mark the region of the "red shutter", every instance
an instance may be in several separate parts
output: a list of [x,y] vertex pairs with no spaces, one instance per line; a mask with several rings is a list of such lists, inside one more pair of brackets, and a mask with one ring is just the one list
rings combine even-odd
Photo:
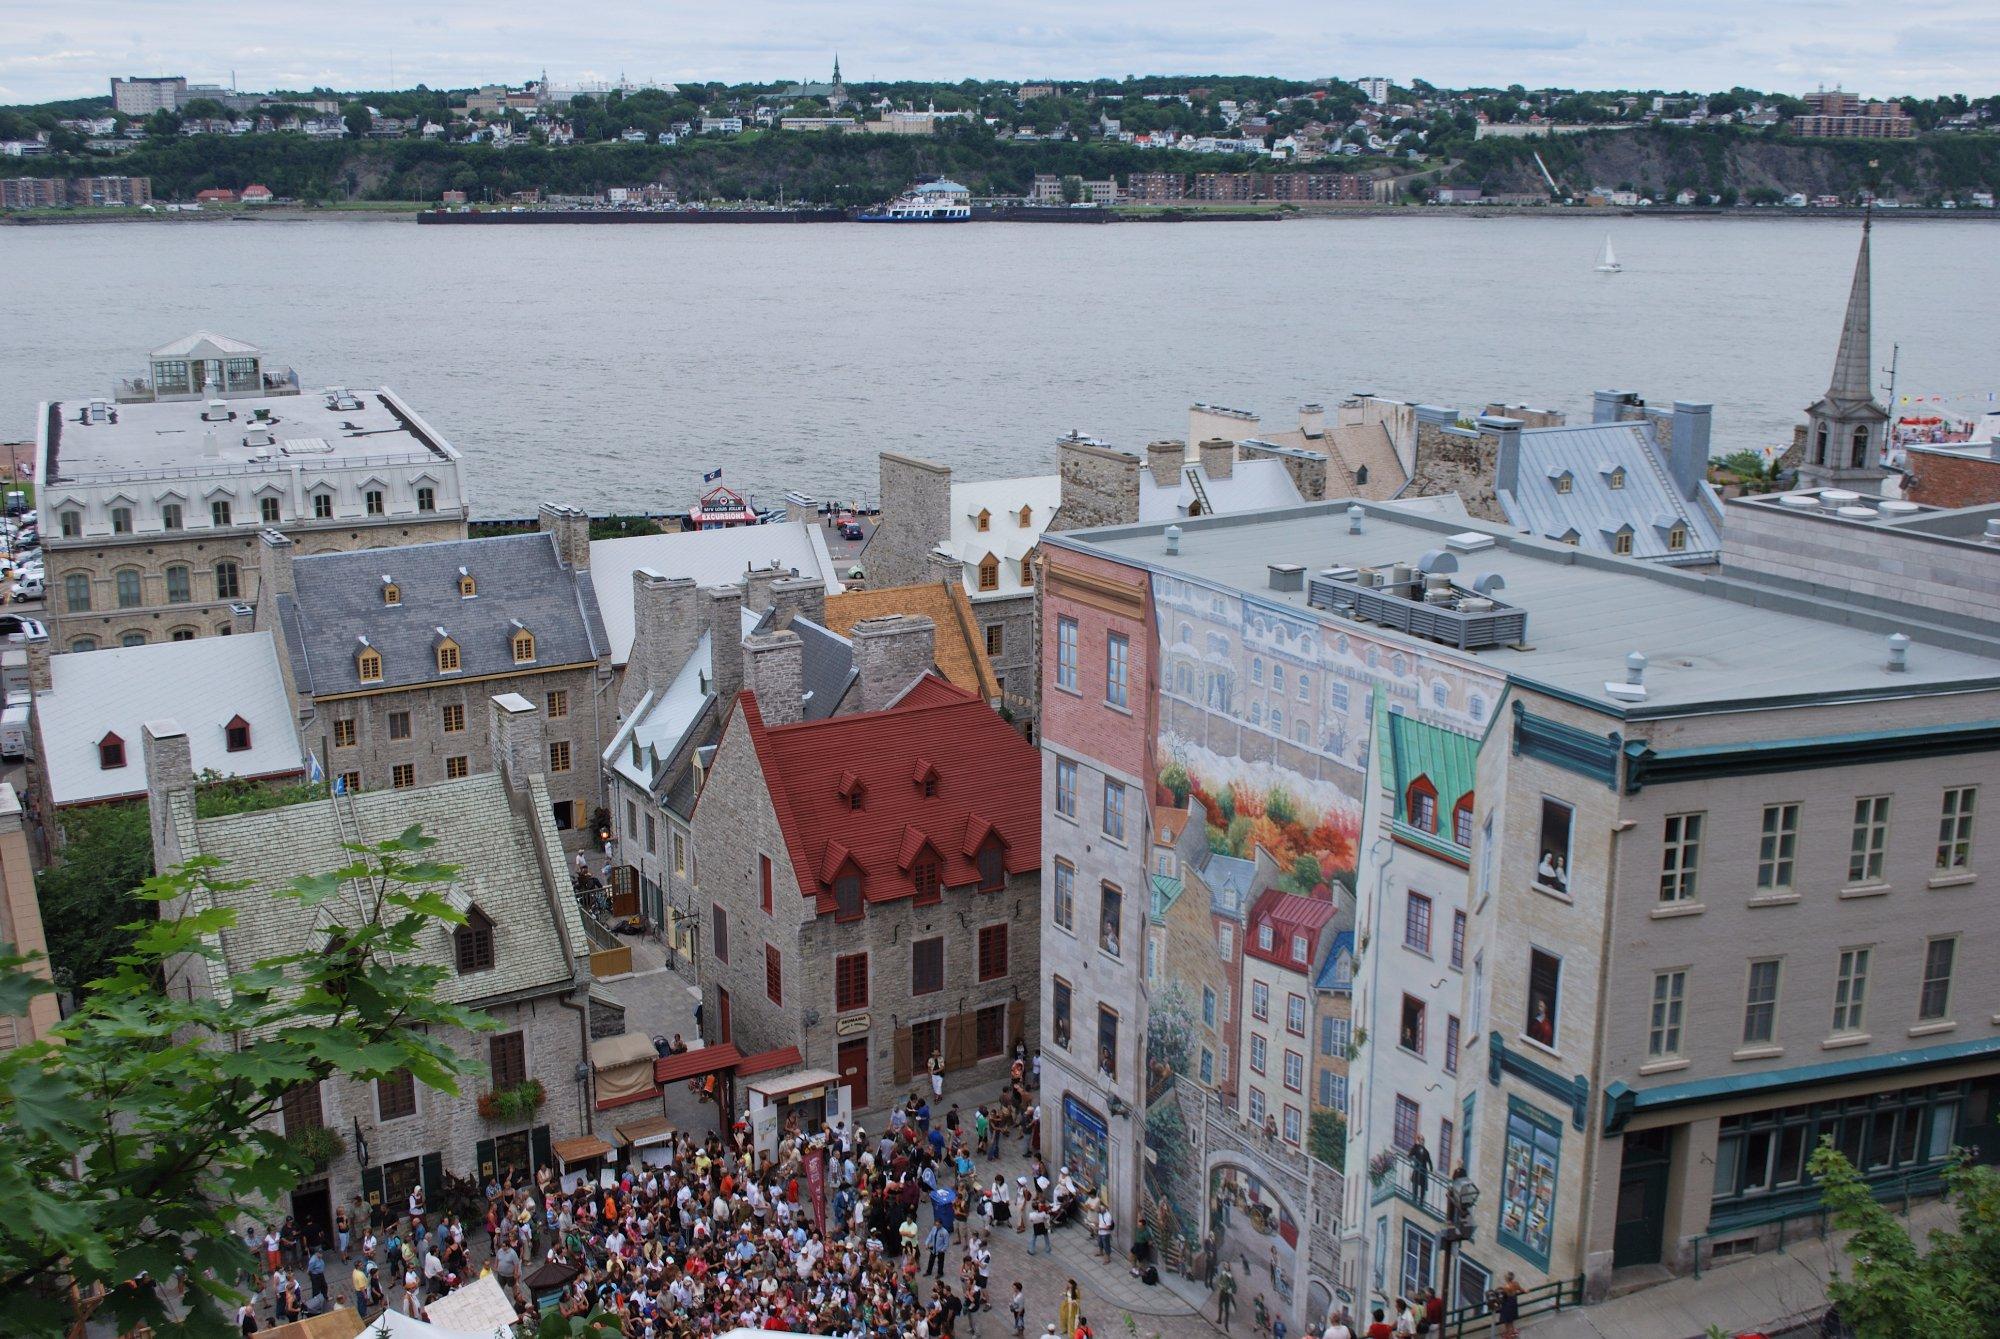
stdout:
[[767,915],[773,914],[773,866],[769,855],[759,855],[759,865],[761,909]]
[[773,1004],[783,1006],[782,990],[781,957],[779,950],[774,946],[765,944],[765,967],[767,996]]
[[979,933],[978,946],[978,978],[982,981],[991,981],[1007,975],[1009,960],[1009,926],[1003,923],[982,928]]

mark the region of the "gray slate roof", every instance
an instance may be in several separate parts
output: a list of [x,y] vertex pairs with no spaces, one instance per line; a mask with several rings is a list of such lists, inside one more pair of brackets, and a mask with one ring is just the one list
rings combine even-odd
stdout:
[[[789,626],[802,641],[802,668],[803,718],[807,721],[821,720],[835,713],[848,690],[858,677],[853,661],[852,645],[847,639],[804,617],[795,616]],[[766,610],[758,622],[755,631],[763,631],[775,617],[775,610]]]
[[[298,557],[294,562],[295,594],[278,599],[299,691],[321,696],[378,687],[409,686],[596,661],[608,646],[589,573],[566,568],[558,561],[553,536],[537,533]],[[383,657],[382,683],[362,685],[355,665],[363,636]],[[441,626],[461,650],[461,672],[439,674],[435,652]],[[535,636],[536,658],[532,666],[516,666],[510,645],[516,621]],[[475,579],[476,596],[464,599],[458,594],[461,567]],[[399,586],[400,605],[383,603],[384,576]]]
[[[1682,495],[1668,471],[1667,463],[1647,425],[1629,421],[1523,431],[1520,435],[1520,465],[1515,489],[1498,492],[1509,521],[1538,538],[1560,540],[1573,529],[1578,547],[1590,552],[1614,555],[1613,535],[1627,525],[1632,533],[1630,558],[1678,563],[1715,562],[1720,546],[1719,527],[1709,507]],[[1669,548],[1668,530],[1677,521],[1688,529],[1687,548],[1677,552]],[[1571,492],[1559,493],[1557,479],[1564,472],[1571,477]],[[1610,487],[1611,472],[1623,469],[1624,487]]]

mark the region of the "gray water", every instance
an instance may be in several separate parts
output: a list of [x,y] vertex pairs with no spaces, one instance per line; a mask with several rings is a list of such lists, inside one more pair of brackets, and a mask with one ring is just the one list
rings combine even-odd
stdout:
[[[1493,219],[1426,217],[1090,227],[984,224],[938,229],[852,226],[419,228],[411,219],[0,228],[0,437],[31,439],[37,401],[108,393],[114,378],[142,373],[146,350],[200,327],[256,342],[310,386],[390,384],[466,455],[475,515],[528,515],[539,500],[565,500],[597,511],[684,508],[707,469],[773,503],[786,488],[872,498],[879,449],[950,461],[965,478],[1052,470],[1057,436],[1073,428],[1126,448],[1185,433],[1187,405],[1198,400],[1250,409],[1284,429],[1301,400],[1333,401],[1353,389],[1473,409],[1495,398],[1586,413],[1594,387],[1714,402],[1716,450],[1778,444],[1827,383],[1859,227],[1827,220]],[[1970,413],[2000,384],[2000,226],[1971,221],[1884,222],[1874,230],[1876,364],[1901,342],[1903,393],[1946,393]],[[1626,272],[1608,277],[1591,268],[1608,227]]]

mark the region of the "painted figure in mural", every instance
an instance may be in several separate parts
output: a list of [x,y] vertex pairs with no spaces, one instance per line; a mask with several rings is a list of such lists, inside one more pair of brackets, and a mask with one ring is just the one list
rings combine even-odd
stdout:
[[1553,1024],[1546,1001],[1538,999],[1533,1002],[1533,1008],[1527,1031],[1529,1038],[1545,1046],[1552,1046],[1554,1041]]

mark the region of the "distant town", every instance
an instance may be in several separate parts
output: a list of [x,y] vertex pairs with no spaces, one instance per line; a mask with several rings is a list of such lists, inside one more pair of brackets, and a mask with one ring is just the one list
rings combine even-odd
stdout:
[[928,176],[962,180],[972,201],[1138,210],[1255,205],[1284,208],[1431,205],[1729,208],[1858,206],[1991,210],[2000,175],[2000,98],[1864,96],[1835,87],[1802,92],[1584,91],[1526,87],[1451,89],[1375,76],[1305,80],[1229,76],[1014,83],[850,82],[833,57],[827,79],[736,85],[648,80],[566,83],[547,77],[454,90],[246,92],[177,75],[111,77],[107,96],[0,109],[0,153],[22,162],[0,189],[6,211],[118,209],[181,213],[266,205],[667,206],[722,201],[860,208],[878,204]]

